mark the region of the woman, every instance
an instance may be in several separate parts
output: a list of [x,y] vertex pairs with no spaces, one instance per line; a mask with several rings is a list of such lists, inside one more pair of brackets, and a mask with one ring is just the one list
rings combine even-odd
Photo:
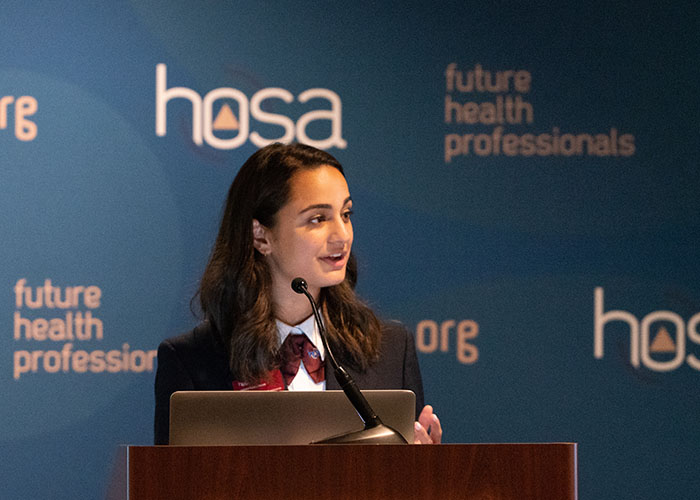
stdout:
[[[229,191],[219,232],[197,293],[205,321],[189,333],[165,341],[159,346],[156,380],[155,444],[168,444],[169,396],[177,390],[281,389],[298,390],[339,389],[332,376],[325,378],[322,364],[314,366],[306,360],[288,363],[290,344],[295,339],[313,344],[310,352],[325,358],[308,300],[291,289],[291,280],[300,276],[306,279],[309,291],[319,304],[332,350],[362,389],[409,389],[416,393],[417,411],[423,406],[422,384],[412,337],[400,326],[381,324],[370,309],[353,293],[358,270],[351,249],[353,239],[352,202],[341,165],[329,153],[304,145],[272,144],[254,153],[241,168]],[[442,429],[430,406],[424,406],[415,426],[415,443],[440,443]]]

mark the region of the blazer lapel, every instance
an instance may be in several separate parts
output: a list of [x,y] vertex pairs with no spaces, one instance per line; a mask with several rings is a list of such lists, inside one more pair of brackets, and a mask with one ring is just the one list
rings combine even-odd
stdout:
[[[361,372],[344,367],[346,370],[361,390],[378,388],[378,383],[376,371],[372,365],[365,372]],[[326,390],[341,390],[341,388],[335,377],[334,371],[330,362],[326,358],[324,366],[326,382]]]
[[326,382],[326,390],[339,390],[341,389],[335,377],[333,368],[327,357],[324,363],[324,370]]

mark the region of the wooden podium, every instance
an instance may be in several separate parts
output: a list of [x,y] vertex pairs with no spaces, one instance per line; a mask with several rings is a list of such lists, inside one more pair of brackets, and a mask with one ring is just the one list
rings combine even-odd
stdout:
[[108,498],[137,500],[182,499],[289,499],[302,498],[325,499],[435,499],[520,500],[573,500],[577,499],[577,460],[576,443],[553,443],[549,444],[475,444],[411,445],[318,445],[294,446],[120,446]]

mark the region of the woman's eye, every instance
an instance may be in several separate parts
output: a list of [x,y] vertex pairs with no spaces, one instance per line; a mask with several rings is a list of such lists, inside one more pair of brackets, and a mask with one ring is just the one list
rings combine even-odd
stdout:
[[309,222],[313,224],[317,224],[324,221],[325,219],[326,218],[322,215],[316,215],[309,220]]
[[354,212],[351,210],[347,210],[347,211],[343,213],[343,217],[345,220],[349,220],[353,214]]

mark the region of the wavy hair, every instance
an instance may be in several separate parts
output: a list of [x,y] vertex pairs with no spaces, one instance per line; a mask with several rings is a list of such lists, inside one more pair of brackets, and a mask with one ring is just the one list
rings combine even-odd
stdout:
[[[253,246],[253,219],[257,219],[265,227],[275,227],[277,213],[290,199],[290,181],[297,172],[329,165],[344,173],[341,164],[330,154],[307,145],[297,144],[286,145],[275,143],[260,149],[245,162],[236,176],[229,190],[218,234],[197,293],[204,318],[214,327],[228,355],[230,369],[235,380],[251,383],[266,378],[270,371],[279,366],[278,352],[279,346],[272,292],[272,278],[265,259]],[[357,369],[363,370],[378,357],[381,338],[380,323],[370,308],[357,297],[354,291],[357,278],[357,263],[351,252],[344,281],[337,285],[321,289],[319,301],[332,348],[343,361]]]

